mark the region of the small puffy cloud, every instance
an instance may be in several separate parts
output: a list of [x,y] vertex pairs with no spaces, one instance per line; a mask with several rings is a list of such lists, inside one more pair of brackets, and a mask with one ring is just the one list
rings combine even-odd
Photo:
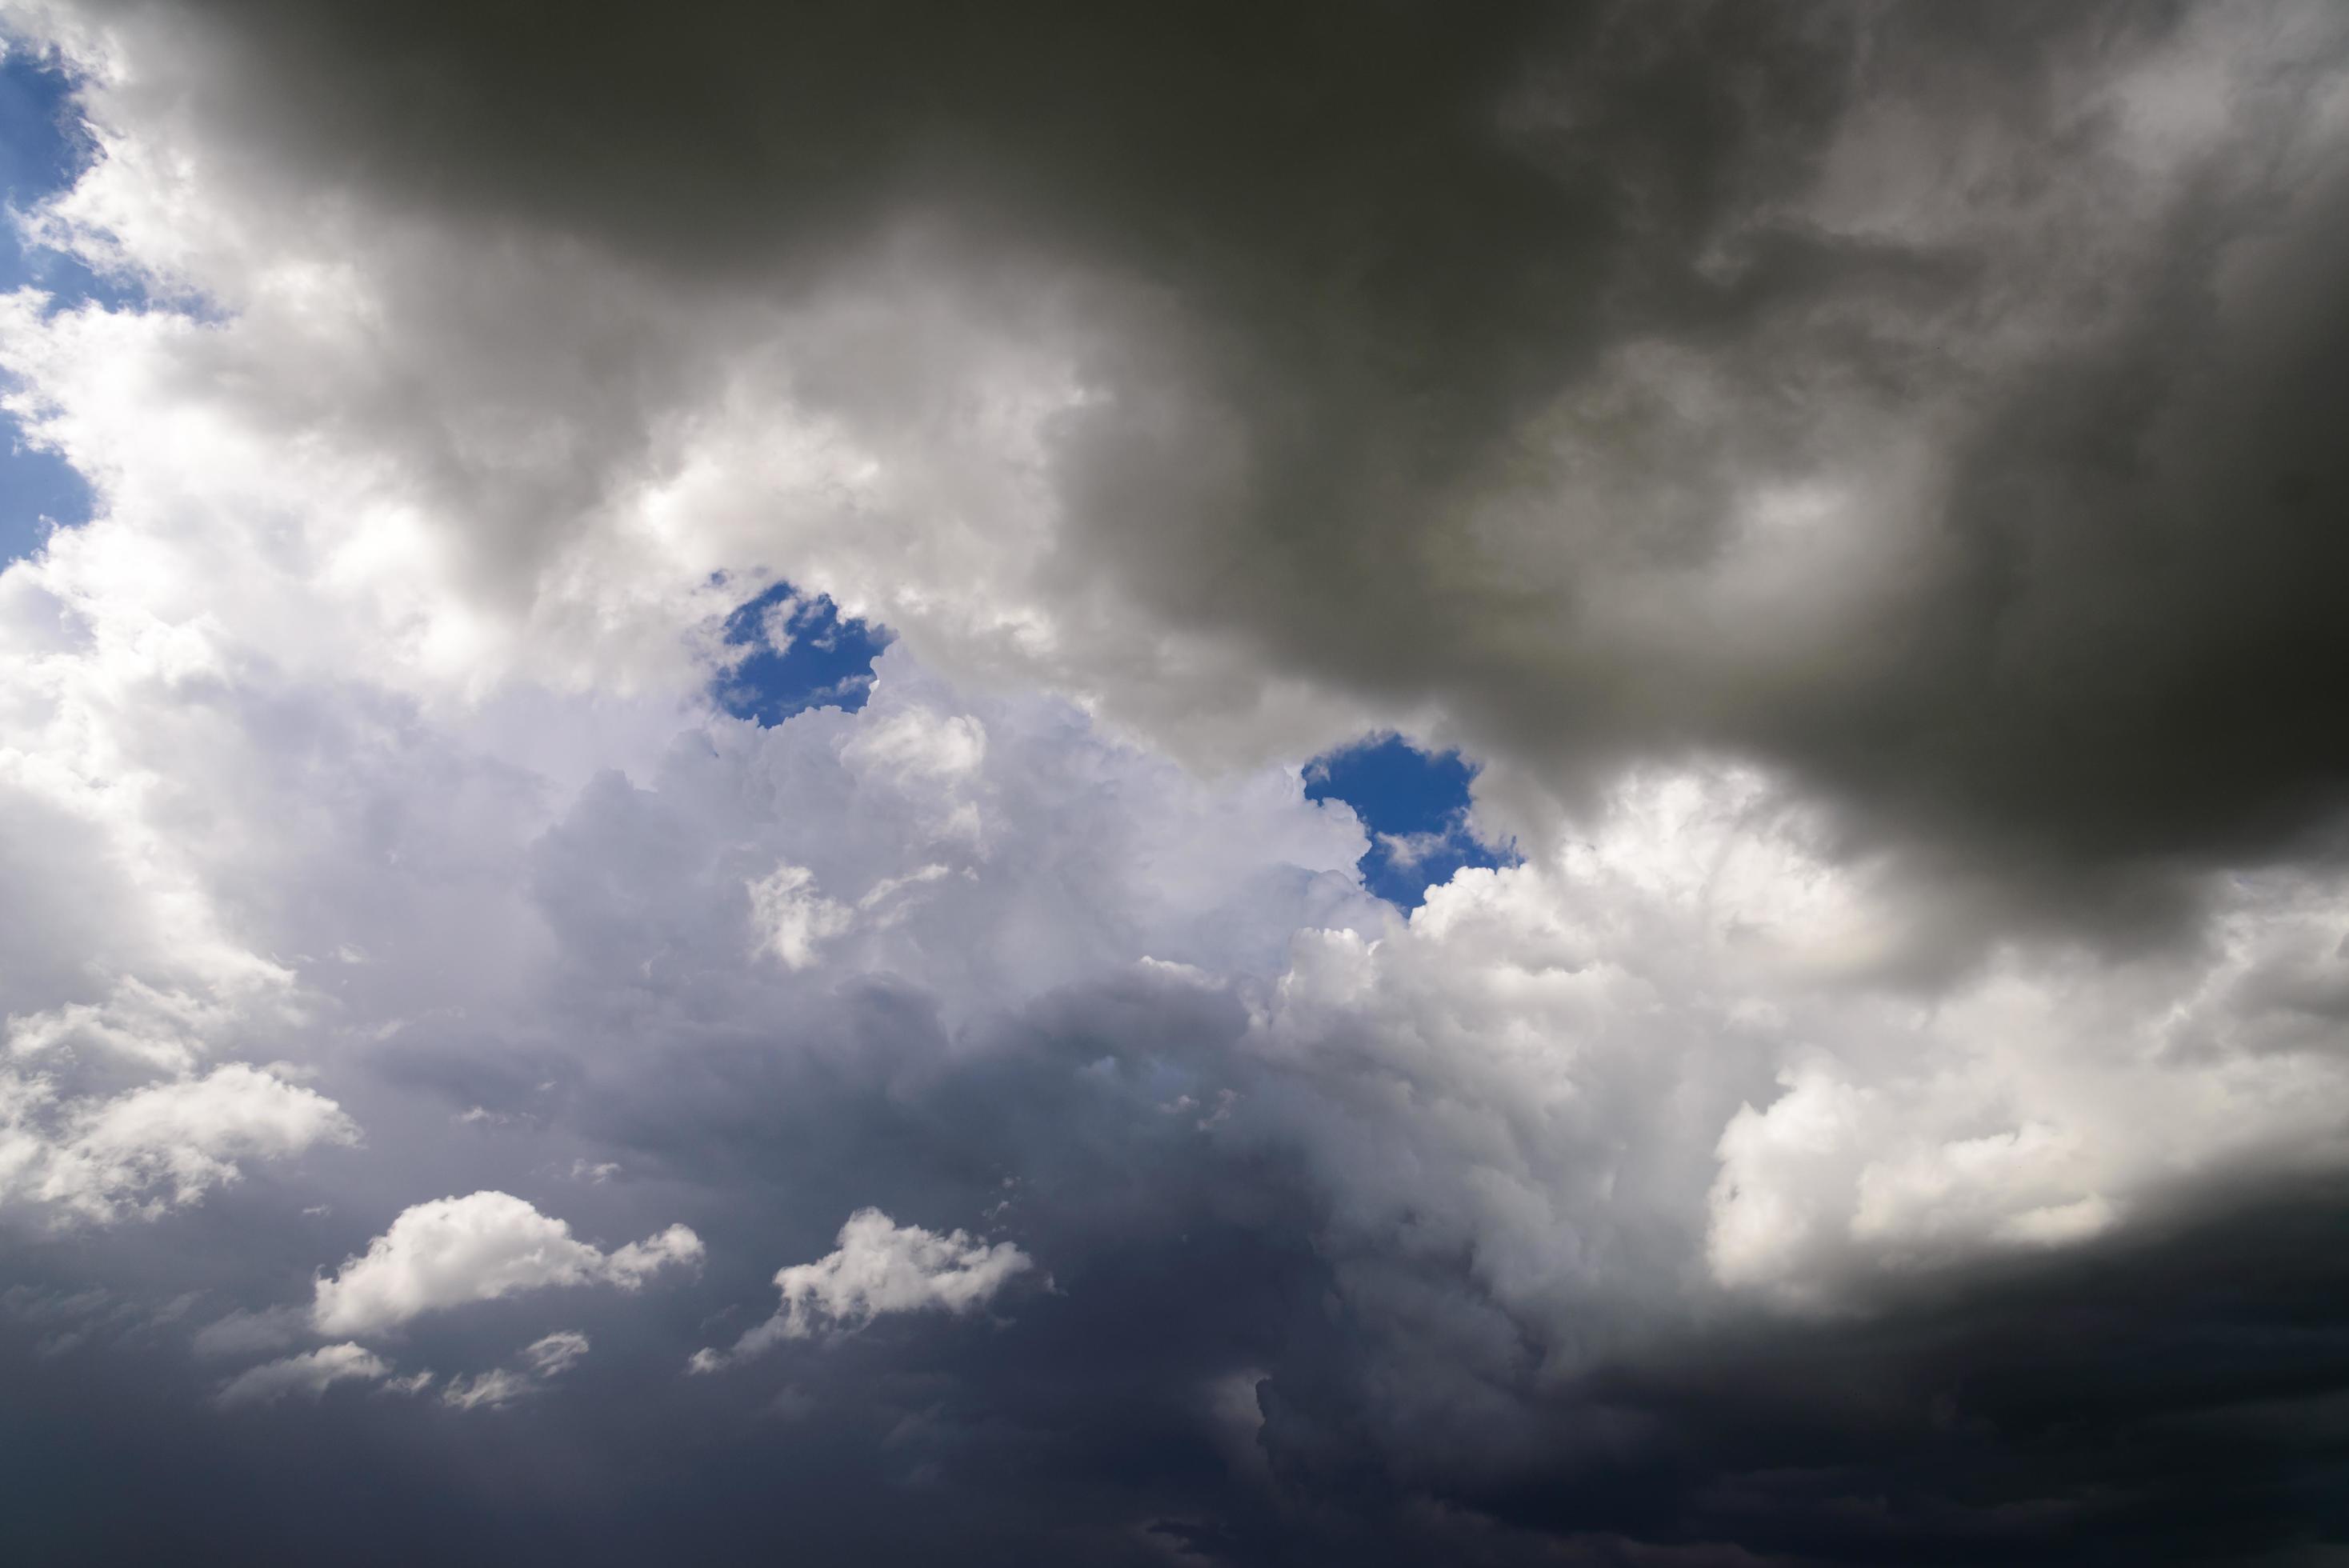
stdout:
[[1032,1260],[1012,1243],[983,1243],[959,1230],[938,1233],[916,1225],[900,1225],[878,1209],[865,1208],[854,1213],[839,1231],[837,1250],[814,1263],[787,1266],[774,1276],[782,1302],[774,1316],[743,1335],[730,1353],[705,1347],[691,1359],[691,1370],[705,1372],[761,1354],[781,1340],[806,1337],[825,1327],[852,1331],[884,1315],[937,1309],[958,1314],[973,1310],[992,1298],[1010,1279],[1032,1267]]
[[363,1255],[347,1259],[336,1275],[317,1282],[311,1322],[321,1333],[366,1335],[391,1328],[428,1311],[547,1287],[604,1283],[632,1291],[664,1266],[698,1263],[704,1246],[692,1230],[678,1224],[655,1236],[606,1252],[572,1236],[569,1225],[511,1194],[487,1191],[417,1204],[402,1212]]
[[272,1403],[295,1393],[315,1398],[337,1381],[384,1379],[392,1371],[389,1364],[356,1343],[344,1342],[254,1367],[224,1384],[214,1398],[222,1408]]

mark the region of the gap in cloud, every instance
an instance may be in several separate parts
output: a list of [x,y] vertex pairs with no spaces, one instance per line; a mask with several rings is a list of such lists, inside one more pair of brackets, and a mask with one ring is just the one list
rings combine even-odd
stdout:
[[726,712],[769,727],[810,708],[831,707],[855,713],[864,706],[873,681],[872,664],[891,640],[886,629],[842,614],[829,595],[803,593],[787,582],[779,582],[731,612],[724,626],[726,645],[750,650],[713,683],[712,696]]
[[1405,910],[1416,909],[1423,901],[1426,890],[1465,866],[1494,868],[1516,863],[1514,851],[1486,845],[1467,826],[1471,783],[1477,770],[1454,750],[1428,752],[1391,733],[1367,738],[1312,759],[1303,771],[1308,799],[1337,799],[1351,807],[1371,838],[1371,847],[1360,862],[1364,884],[1378,896]]
[[[0,197],[5,197],[9,221],[0,228],[0,291],[33,287],[48,294],[51,312],[92,300],[109,309],[137,302],[138,293],[101,279],[69,254],[27,242],[19,215],[73,184],[97,154],[74,100],[76,83],[50,54],[0,37]],[[82,476],[57,454],[27,446],[20,423],[5,418],[5,451],[0,451],[0,565],[36,551],[52,526],[85,522],[92,512],[93,496]]]

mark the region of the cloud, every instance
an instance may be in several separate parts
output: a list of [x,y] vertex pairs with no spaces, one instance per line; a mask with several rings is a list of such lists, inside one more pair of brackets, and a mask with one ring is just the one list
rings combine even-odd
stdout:
[[333,1100],[243,1063],[231,1063],[204,1073],[159,1081],[112,1098],[63,1098],[46,1078],[0,1078],[0,1196],[51,1207],[62,1219],[108,1222],[129,1217],[153,1218],[171,1208],[193,1203],[212,1189],[241,1180],[243,1161],[286,1160],[319,1144],[357,1143],[359,1130]]
[[[2278,843],[2338,807],[2343,777],[2305,676],[2332,646],[2322,513],[2334,485],[2320,420],[2344,323],[2322,277],[2344,211],[2340,127],[2324,108],[2344,49],[2326,7],[1955,22],[1848,6],[1766,19],[1692,4],[1577,20],[1306,7],[1278,40],[1231,19],[1179,36],[1129,18],[1037,15],[1046,65],[936,17],[936,48],[908,54],[893,29],[798,30],[725,5],[680,26],[698,55],[795,63],[611,89],[596,38],[572,39],[519,85],[496,27],[450,9],[292,29],[252,12],[198,29],[133,10],[51,25],[95,64],[88,98],[107,156],[47,218],[50,229],[221,302],[226,331],[27,311],[9,333],[36,428],[133,497],[167,477],[226,512],[342,493],[369,520],[318,600],[408,687],[528,670],[555,682],[676,679],[716,571],[779,567],[900,629],[929,663],[1055,686],[1191,757],[1266,761],[1382,723],[1429,722],[1475,749],[1529,835],[1611,769],[1701,741],[1803,776],[1886,841],[1965,859],[2029,908],[2061,882],[2074,918],[2128,927],[2126,885],[2169,853]],[[433,75],[464,171],[413,143],[406,68]],[[2271,387],[2286,417],[2258,418],[2220,385]],[[1241,158],[1183,128],[1212,99]],[[157,383],[185,392],[176,424],[133,403]],[[63,586],[91,566],[68,542],[42,573]],[[304,459],[263,469],[231,455],[290,449]],[[2157,559],[2126,549],[2142,530],[2176,546]]]
[[301,1307],[285,1306],[251,1311],[237,1309],[210,1323],[191,1336],[191,1347],[197,1356],[209,1358],[226,1358],[280,1349],[304,1337],[309,1326],[308,1312]]
[[558,1331],[531,1344],[520,1354],[521,1367],[494,1368],[469,1378],[453,1378],[442,1391],[442,1403],[460,1409],[499,1408],[538,1392],[545,1383],[567,1372],[590,1352],[589,1337],[575,1331]]
[[255,1366],[228,1381],[216,1394],[214,1401],[223,1408],[275,1402],[292,1395],[302,1394],[315,1400],[335,1383],[355,1380],[378,1381],[390,1376],[391,1366],[357,1344],[346,1342]]
[[936,1310],[959,1315],[982,1307],[1013,1278],[1032,1268],[1032,1260],[1012,1243],[983,1243],[959,1230],[938,1233],[916,1225],[900,1225],[875,1208],[857,1210],[841,1227],[838,1249],[814,1263],[787,1266],[774,1276],[782,1302],[775,1315],[745,1334],[729,1352],[703,1348],[691,1360],[692,1370],[705,1373],[764,1353],[779,1342],[824,1332],[854,1331],[880,1315]]
[[1737,770],[1653,772],[1618,784],[1577,844],[1522,866],[1458,874],[1392,935],[1309,932],[1257,1017],[1253,1049],[1274,1078],[1243,1124],[1303,1140],[1327,1174],[1347,1244],[1435,1258],[1462,1254],[1497,1301],[1591,1355],[1619,1334],[1679,1333],[1706,1300],[1692,1265],[1722,1290],[1806,1311],[1864,1306],[1900,1281],[2023,1252],[2077,1247],[2132,1225],[2155,1229],[2230,1189],[2251,1191],[2288,1171],[2349,1170],[2349,1081],[2336,1053],[2247,977],[2317,961],[2349,915],[2349,892],[2336,875],[2233,876],[2205,891],[2213,923],[2199,951],[2129,960],[2056,944],[2023,947],[1920,990],[1908,976],[1936,936],[1931,907],[1893,864],[1838,864],[1802,808],[1759,774]]
[[442,1403],[460,1409],[495,1408],[511,1403],[534,1390],[535,1385],[528,1376],[506,1368],[494,1368],[469,1378],[454,1378],[442,1389]]
[[486,1191],[416,1204],[402,1212],[363,1255],[348,1258],[336,1274],[317,1281],[311,1318],[320,1333],[370,1335],[400,1326],[421,1314],[543,1288],[601,1283],[633,1292],[664,1267],[698,1265],[705,1251],[695,1233],[681,1225],[606,1253],[573,1237],[568,1224],[509,1194]]
[[815,892],[813,876],[804,868],[784,863],[767,876],[746,884],[750,896],[753,925],[761,945],[791,969],[803,969],[814,962],[819,944],[847,930],[854,919],[854,912]]
[[[1177,1542],[1244,1562],[2249,1559],[2336,1537],[2344,1123],[2340,532],[2345,33],[2329,7],[1361,6],[780,10],[720,4],[533,30],[481,6],[169,8],[94,0],[12,14],[80,71],[96,161],[28,225],[145,294],[123,308],[0,299],[8,414],[91,480],[97,515],[0,572],[0,1182],[6,1220],[76,1227],[10,1250],[35,1299],[103,1305],[0,1333],[32,1505],[125,1561],[169,1555],[187,1520],[270,1519],[267,1551],[315,1559],[357,1528],[403,1559],[523,1538],[581,1562],[726,1553],[741,1521],[786,1511],[816,1558],[1109,1562]],[[282,1356],[304,1329],[346,1341],[245,1375],[305,1388],[409,1324],[462,1406],[515,1401],[576,1357],[447,1305],[593,1283],[566,1299],[602,1369],[567,1387],[563,1432],[498,1452],[388,1441],[428,1401],[329,1401],[296,1444],[204,1408],[212,1378],[158,1362],[171,1302],[218,1293],[191,1353]],[[1390,728],[1479,764],[1471,822],[1525,862],[1452,875],[1408,919],[1363,893],[1361,824],[1304,798],[1300,760]],[[729,616],[780,577],[893,630],[863,711],[728,717]],[[674,1374],[822,1336],[792,1377],[820,1421],[759,1422],[770,1389]],[[888,1313],[977,1314],[1035,1261],[1056,1279],[983,1335],[854,1333]],[[310,1213],[399,1215],[283,1320],[318,1251]],[[832,1254],[781,1270],[774,1316],[740,1333],[776,1236],[818,1237],[854,1211]],[[153,1509],[80,1509],[89,1452]],[[902,1213],[983,1215],[1015,1243],[894,1224]],[[508,1194],[569,1171],[567,1222]]]
[[587,1354],[591,1346],[587,1336],[574,1331],[559,1331],[549,1335],[525,1347],[522,1357],[531,1369],[543,1378],[560,1376]]

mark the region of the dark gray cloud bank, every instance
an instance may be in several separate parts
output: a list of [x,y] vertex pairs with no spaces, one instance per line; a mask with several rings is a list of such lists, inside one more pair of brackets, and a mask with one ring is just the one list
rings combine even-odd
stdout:
[[[91,480],[97,515],[0,573],[0,1519],[13,1561],[1759,1564],[2349,1561],[2349,877],[2341,673],[2349,667],[2349,19],[2331,5],[365,6],[21,4],[8,26],[76,70],[96,159],[21,223],[136,287],[119,308],[0,299],[10,411]],[[1308,758],[1387,727],[1479,761],[1475,824],[1520,861],[1459,872],[1407,916],[1363,892],[1361,823],[1303,791]],[[893,629],[866,703],[761,727],[721,712],[728,612],[781,579]]]

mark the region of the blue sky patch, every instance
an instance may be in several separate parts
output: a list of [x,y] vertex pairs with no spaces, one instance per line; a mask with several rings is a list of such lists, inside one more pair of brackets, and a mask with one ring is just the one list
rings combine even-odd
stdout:
[[[13,215],[70,186],[95,154],[73,101],[74,83],[50,58],[11,41],[0,61],[0,191]],[[16,421],[0,418],[0,564],[33,552],[47,535],[49,523],[70,524],[87,521],[92,509],[92,493],[79,474],[57,455],[29,448]],[[45,247],[26,245],[14,221],[0,225],[0,291],[33,286],[50,294],[54,310],[93,299],[112,307],[135,299],[137,294],[98,278],[72,257]]]
[[712,685],[712,696],[726,712],[769,727],[808,709],[828,706],[854,713],[864,707],[873,680],[872,663],[891,640],[886,630],[854,617],[843,617],[829,595],[805,595],[788,583],[780,582],[730,613],[724,629],[728,646],[752,650]]
[[1375,894],[1405,910],[1419,907],[1429,886],[1444,882],[1463,866],[1495,867],[1514,863],[1514,854],[1480,842],[1466,827],[1471,782],[1476,770],[1455,751],[1424,752],[1395,734],[1371,737],[1312,759],[1303,771],[1308,799],[1340,799],[1352,808],[1371,837],[1371,847],[1360,862],[1364,883]]

